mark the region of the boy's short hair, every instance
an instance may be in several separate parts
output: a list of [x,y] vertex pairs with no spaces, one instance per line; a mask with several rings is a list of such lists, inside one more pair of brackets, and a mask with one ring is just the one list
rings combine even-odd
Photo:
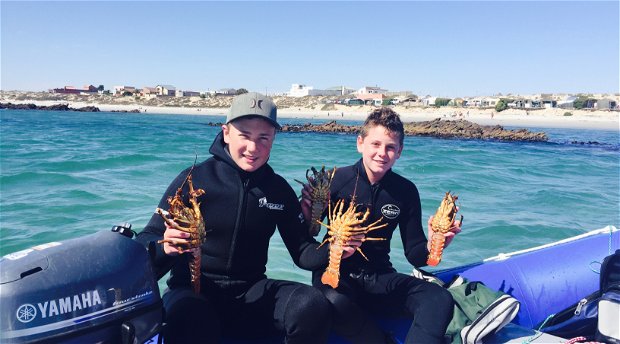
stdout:
[[371,112],[366,119],[360,130],[359,134],[363,139],[368,135],[368,131],[373,127],[378,126],[384,126],[389,132],[398,134],[399,138],[399,142],[402,147],[404,139],[404,127],[399,115],[395,111],[390,108],[382,107]]

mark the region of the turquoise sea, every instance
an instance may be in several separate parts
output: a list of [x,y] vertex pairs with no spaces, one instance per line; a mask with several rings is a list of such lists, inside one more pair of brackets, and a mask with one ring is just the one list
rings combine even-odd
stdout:
[[[223,121],[225,117],[120,113],[94,113],[0,110],[0,256],[46,242],[63,240],[110,229],[113,225],[129,221],[137,232],[146,224],[168,184],[183,169],[191,165],[197,155],[199,161],[209,157],[208,148],[220,129],[206,124]],[[544,244],[608,225],[620,226],[620,140],[618,131],[530,128],[549,133],[550,143],[512,143],[489,141],[406,137],[404,154],[395,166],[395,170],[416,184],[421,192],[424,219],[433,214],[445,192],[449,190],[459,195],[460,209],[465,218],[462,232],[445,252],[440,268],[478,261],[489,256]],[[359,159],[355,146],[355,136],[334,134],[278,133],[269,163],[299,192],[300,186],[293,179],[304,179],[306,169],[312,166],[345,166]],[[269,276],[309,282],[309,273],[295,267],[277,233],[272,241],[268,271]],[[392,243],[392,261],[400,272],[409,273],[412,269],[403,257],[401,239],[396,235]],[[308,121],[282,118],[281,123],[303,123]]]

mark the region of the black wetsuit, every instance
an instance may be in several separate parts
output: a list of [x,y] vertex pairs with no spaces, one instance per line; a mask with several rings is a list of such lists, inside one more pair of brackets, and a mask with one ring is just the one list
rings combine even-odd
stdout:
[[370,209],[370,215],[364,226],[382,218],[382,223],[388,222],[388,226],[369,232],[368,237],[386,238],[386,241],[365,241],[360,248],[368,258],[368,262],[358,253],[341,262],[340,273],[340,284],[336,290],[320,282],[322,271],[314,271],[312,284],[321,289],[335,308],[334,327],[337,333],[353,342],[363,342],[374,343],[384,341],[384,335],[373,321],[368,318],[368,314],[407,315],[414,319],[407,336],[406,342],[429,343],[443,343],[443,336],[453,312],[453,302],[449,292],[440,286],[395,271],[390,261],[390,241],[395,228],[399,227],[406,258],[415,267],[425,266],[428,253],[426,237],[422,226],[420,198],[416,185],[391,170],[377,183],[371,186],[360,158],[356,164],[337,169],[331,187],[331,202],[343,199],[348,203],[355,192],[355,203],[360,204],[359,210]]
[[[165,226],[159,215],[155,214],[136,239],[148,247],[153,257],[154,266],[160,277],[171,268],[171,275],[167,282],[169,287],[163,296],[167,327],[164,333],[165,343],[186,342],[217,342],[222,331],[225,337],[236,336],[254,338],[279,332],[285,334],[287,342],[313,343],[326,341],[331,325],[331,309],[325,297],[316,289],[301,283],[269,279],[265,276],[269,242],[277,227],[284,243],[296,265],[307,270],[321,269],[327,265],[327,248],[316,249],[319,244],[308,235],[298,200],[291,186],[267,164],[251,173],[241,170],[232,160],[220,133],[210,148],[211,158],[195,166],[191,171],[194,187],[205,190],[205,194],[199,198],[207,232],[206,242],[202,245],[201,282],[201,296],[196,296],[191,290],[187,254],[173,257],[165,254],[161,245],[155,243],[164,236]],[[168,209],[167,198],[175,194],[190,171],[189,167],[172,182],[159,203],[159,208]],[[187,204],[187,184],[183,192]]]

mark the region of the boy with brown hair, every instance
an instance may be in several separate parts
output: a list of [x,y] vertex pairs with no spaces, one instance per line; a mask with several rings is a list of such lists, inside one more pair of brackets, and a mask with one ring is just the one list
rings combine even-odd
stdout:
[[[367,241],[360,247],[369,260],[357,253],[340,264],[340,282],[336,290],[320,282],[322,270],[313,271],[313,285],[322,291],[334,308],[334,329],[336,333],[354,343],[374,343],[391,342],[389,338],[368,315],[373,314],[400,315],[405,314],[414,319],[406,339],[406,343],[441,343],[453,311],[453,301],[449,292],[438,285],[396,271],[389,260],[390,243],[394,230],[399,227],[406,258],[415,267],[424,266],[431,246],[425,236],[422,224],[420,196],[415,184],[392,171],[392,167],[403,151],[404,129],[398,114],[389,108],[380,108],[369,114],[357,138],[357,150],[363,157],[353,165],[337,169],[331,185],[330,195],[332,203],[343,198],[346,205],[354,195],[357,204],[370,210],[370,215],[362,227],[383,218],[382,223],[388,223],[386,227],[369,232],[369,237],[387,239],[382,241]],[[310,218],[310,197],[306,186],[302,192],[302,209],[306,218]],[[456,233],[460,232],[460,223],[456,220],[449,232],[445,234],[447,247]],[[433,231],[430,225],[431,218],[428,223],[428,236],[432,237]]]

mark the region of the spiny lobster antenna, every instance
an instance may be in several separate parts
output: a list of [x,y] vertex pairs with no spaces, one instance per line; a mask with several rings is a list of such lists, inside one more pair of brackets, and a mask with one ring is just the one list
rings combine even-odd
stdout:
[[197,161],[197,152],[195,152],[195,159],[193,164],[190,170],[185,179],[180,188],[182,190],[184,186],[188,180],[192,173]]
[[351,200],[351,204],[353,204],[355,203],[356,195],[356,190],[358,185],[359,179],[359,171],[358,171],[356,176],[356,180],[354,188],[354,192],[353,192]]

